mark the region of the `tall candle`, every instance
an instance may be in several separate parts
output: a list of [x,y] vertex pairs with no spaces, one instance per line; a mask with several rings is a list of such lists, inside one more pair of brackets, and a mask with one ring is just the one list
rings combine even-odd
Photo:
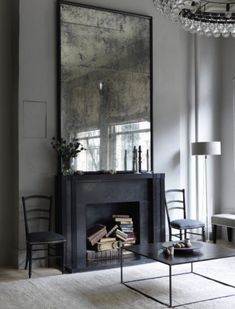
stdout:
[[133,165],[133,172],[137,172],[137,151],[136,146],[134,146],[133,151],[132,163]]
[[127,171],[127,150],[125,150],[124,153],[124,170]]
[[142,162],[142,159],[141,152],[142,154],[141,145],[139,145],[139,151],[138,149],[139,158],[138,156],[139,170],[140,174],[142,171],[142,164],[141,166]]
[[147,149],[146,157],[147,165],[147,173],[149,170],[149,149]]

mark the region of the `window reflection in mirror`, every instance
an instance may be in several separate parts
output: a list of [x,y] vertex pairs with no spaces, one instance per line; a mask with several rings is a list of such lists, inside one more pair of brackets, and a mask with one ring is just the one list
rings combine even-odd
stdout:
[[[76,170],[89,171],[109,170],[120,171],[131,171],[132,169],[133,148],[141,145],[142,155],[142,170],[146,172],[149,168],[150,156],[150,122],[146,121],[141,122],[113,125],[107,127],[108,142],[104,143],[103,150],[100,143],[102,139],[100,135],[100,130],[96,130],[78,133],[76,136],[86,149],[86,153],[84,152],[80,153],[79,156],[75,162],[75,166]],[[105,160],[101,160],[101,153],[105,156]]]

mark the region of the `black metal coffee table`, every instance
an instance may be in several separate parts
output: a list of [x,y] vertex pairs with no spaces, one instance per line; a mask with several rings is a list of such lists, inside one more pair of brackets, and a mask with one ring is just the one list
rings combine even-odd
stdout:
[[[227,286],[235,288],[235,286],[213,279],[193,271],[193,263],[212,260],[224,258],[235,257],[235,249],[225,248],[220,246],[216,244],[206,243],[200,243],[202,247],[198,250],[176,254],[172,257],[166,257],[163,252],[163,243],[157,243],[155,244],[137,245],[129,247],[122,248],[121,253],[121,283],[131,289],[136,291],[149,298],[171,308],[173,308],[194,303],[202,302],[208,300],[208,299],[178,305],[172,306],[172,276],[173,276],[191,273]],[[145,257],[164,264],[169,266],[169,276],[163,276],[127,281],[123,281],[123,250],[130,251],[141,257]],[[161,301],[127,284],[132,283],[138,281],[154,279],[164,277],[169,277],[169,302],[168,304]],[[186,273],[172,274],[172,267],[176,265],[185,264],[189,263],[191,264],[191,271]],[[210,300],[218,299],[224,297],[222,296],[218,297],[210,298]],[[226,295],[226,297],[235,295],[235,293],[230,295]]]

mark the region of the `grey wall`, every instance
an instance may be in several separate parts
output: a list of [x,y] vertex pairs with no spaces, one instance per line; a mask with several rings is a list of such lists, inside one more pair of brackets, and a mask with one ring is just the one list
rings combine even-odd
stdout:
[[[194,101],[190,107],[190,111],[189,118],[190,122],[189,131],[190,138],[192,142],[199,141],[214,141],[221,140],[221,91],[222,91],[221,82],[222,78],[221,73],[221,40],[217,39],[200,36],[196,36],[194,43],[194,51],[195,55],[194,60],[195,67],[194,72]],[[197,157],[190,156],[189,166],[190,176],[190,199],[191,213],[200,219],[206,220],[205,185],[205,158],[202,156]],[[220,208],[220,196],[221,156],[208,156],[207,162],[208,182],[208,199],[209,215],[215,213]]]
[[22,195],[26,195],[38,193],[50,194],[54,193],[54,177],[57,168],[56,155],[54,154],[50,145],[51,137],[56,134],[56,113],[57,109],[56,100],[56,10],[55,1],[39,0],[22,0],[20,3],[20,28],[19,51],[19,154],[19,242],[20,262],[25,258],[24,250],[25,242],[22,209],[20,198]]
[[[218,212],[225,213],[231,213],[235,214],[235,197],[234,193],[235,183],[235,81],[233,81],[235,74],[235,63],[234,59],[235,53],[235,38],[223,39],[221,46],[222,50],[222,64],[220,73],[222,77],[222,85],[221,108],[221,135],[222,145],[221,168],[221,187],[220,191],[221,195],[220,204],[220,208]],[[227,239],[226,233],[225,229],[222,229],[224,238]]]
[[185,172],[181,167],[182,159],[184,162],[184,151],[181,151],[186,148],[187,141],[186,120],[188,100],[188,86],[189,84],[188,75],[191,69],[190,62],[190,48],[191,41],[189,35],[174,24],[170,23],[167,19],[162,19],[159,15],[154,15],[154,50],[153,54],[154,60],[153,68],[154,86],[153,119],[154,149],[154,166],[156,171],[166,173],[166,188],[185,186],[186,181],[185,176]]
[[[19,0],[20,33],[19,38],[19,89],[18,106],[11,105],[0,102],[1,114],[3,126],[11,129],[10,124],[6,125],[10,120],[12,106],[18,117],[17,127],[19,131],[15,153],[19,147],[19,166],[19,181],[13,195],[16,199],[17,209],[14,209],[14,200],[6,192],[7,185],[11,182],[8,166],[11,161],[9,154],[11,149],[8,132],[1,130],[2,139],[5,143],[6,154],[0,152],[0,158],[4,159],[3,169],[5,177],[1,175],[1,180],[5,184],[3,192],[0,197],[9,207],[0,206],[0,210],[7,219],[5,224],[1,225],[2,231],[9,229],[10,240],[14,249],[14,235],[18,236],[19,258],[19,266],[23,265],[25,243],[20,197],[24,194],[39,193],[54,193],[54,176],[56,172],[56,156],[53,152],[50,145],[51,137],[56,135],[56,118],[57,114],[56,87],[56,0]],[[191,162],[190,151],[190,143],[194,137],[191,129],[191,123],[195,121],[195,115],[192,111],[195,107],[195,84],[194,41],[193,37],[180,29],[174,24],[156,14],[153,8],[152,0],[143,1],[139,0],[100,0],[84,1],[78,2],[131,12],[149,15],[153,15],[153,83],[154,87],[153,100],[154,161],[154,171],[166,173],[166,187],[187,187],[193,170],[189,168]],[[214,50],[219,46],[212,40],[199,42],[198,62],[203,61],[200,70],[204,75],[204,69],[210,71],[213,66],[219,66],[218,54]],[[7,44],[0,47],[0,57],[3,52],[7,61],[4,61],[5,69],[0,73],[0,77],[6,85],[5,90],[0,95],[6,102],[11,100],[9,84],[12,77],[7,69],[7,65],[11,61],[9,55],[11,48],[8,36],[10,29],[1,27]],[[203,94],[205,89],[217,87],[216,71],[212,70],[208,77],[208,81],[202,80],[199,93]],[[19,211],[19,230],[11,235],[10,231],[11,215],[17,216]],[[10,5],[1,3],[0,11],[2,24],[8,24],[7,11]],[[212,52],[212,61],[201,59]],[[0,238],[0,249],[5,248],[5,240]],[[210,122],[216,117],[216,111]],[[10,249],[5,252],[8,257]],[[14,133],[18,130],[12,128]],[[12,171],[17,174],[16,169]]]
[[13,17],[15,13],[14,1],[0,1],[0,37],[1,39],[0,50],[0,132],[1,147],[0,148],[0,231],[0,265],[11,265],[15,264],[16,252],[16,237],[17,225],[16,221],[17,213],[15,206],[14,199],[17,195],[16,191],[17,155],[17,142],[15,139],[14,131],[18,125],[15,116],[17,117],[16,106],[15,101],[17,94],[14,87],[15,83],[14,74],[15,57],[13,51],[14,46],[13,41],[14,32]]
[[[34,193],[53,193],[54,177],[56,170],[56,157],[50,146],[51,137],[56,134],[56,112],[57,108],[56,93],[56,0],[20,0],[20,32],[19,85],[19,195]],[[180,162],[181,158],[180,151],[180,143],[186,143],[186,135],[182,133],[182,126],[179,121],[183,110],[187,103],[187,93],[188,51],[188,34],[161,17],[156,15],[153,9],[152,0],[144,1],[139,0],[115,1],[106,0],[80,1],[78,2],[114,9],[149,15],[154,13],[153,28],[153,46],[154,50],[153,57],[154,98],[153,107],[154,129],[154,163],[155,171],[166,172],[167,186],[181,186],[181,177]],[[24,233],[22,227],[22,214],[20,213],[19,249],[24,249]],[[34,114],[30,120],[27,116],[30,109],[34,109],[36,106],[40,113]],[[46,133],[39,125],[46,122]],[[22,259],[25,255],[22,250]],[[46,105],[46,111],[42,110]]]
[[235,63],[234,59],[235,51],[235,42],[234,38],[232,38],[223,41],[222,50],[222,57],[223,61],[222,66],[222,70],[223,94],[221,103],[223,108],[222,109],[222,147],[222,170],[221,193],[221,210],[224,212],[235,213],[234,191],[235,185],[235,138],[234,140],[235,135],[234,116],[235,118],[233,102],[234,98],[233,97],[233,91],[235,94],[235,84],[233,87],[233,79],[235,76]]

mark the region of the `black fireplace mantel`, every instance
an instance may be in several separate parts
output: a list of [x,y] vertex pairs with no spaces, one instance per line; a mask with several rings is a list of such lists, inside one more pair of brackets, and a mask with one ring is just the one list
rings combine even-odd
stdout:
[[[67,239],[66,258],[66,267],[71,272],[83,271],[84,270],[102,268],[98,264],[90,266],[86,259],[86,237],[87,229],[98,220],[102,220],[114,210],[117,212],[120,205],[122,210],[126,208],[129,211],[133,211],[133,215],[138,223],[139,243],[150,243],[165,240],[165,223],[164,200],[164,174],[98,174],[94,175],[86,175],[56,176],[56,200],[57,230],[63,234]],[[107,267],[112,267],[107,262]]]

